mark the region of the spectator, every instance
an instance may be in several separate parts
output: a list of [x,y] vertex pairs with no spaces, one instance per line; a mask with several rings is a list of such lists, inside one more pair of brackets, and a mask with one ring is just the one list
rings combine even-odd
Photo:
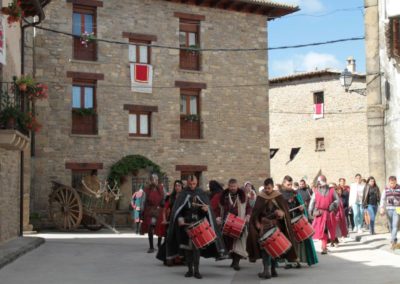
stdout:
[[397,236],[398,226],[400,218],[400,185],[397,184],[397,178],[394,176],[390,176],[388,184],[382,194],[380,204],[380,213],[382,216],[386,212],[389,222],[389,227],[391,234],[391,247],[393,250],[396,248],[397,240]]
[[349,201],[349,206],[352,207],[354,222],[355,228],[354,226],[354,231],[357,231],[359,234],[362,233],[363,218],[362,205],[362,198],[364,189],[364,185],[362,183],[362,179],[360,174],[356,174],[355,177],[355,182],[351,184],[350,188]]
[[380,200],[380,192],[379,188],[376,184],[374,177],[370,176],[367,181],[367,183],[364,189],[363,198],[363,207],[367,210],[369,217],[369,227],[371,235],[375,235],[375,228],[374,226],[375,218],[377,210]]
[[340,188],[342,193],[341,198],[343,205],[345,213],[347,225],[351,228],[352,231],[354,231],[354,221],[352,209],[349,205],[349,197],[350,187],[346,185],[346,179],[344,178],[340,178],[339,181],[339,185],[338,187]]

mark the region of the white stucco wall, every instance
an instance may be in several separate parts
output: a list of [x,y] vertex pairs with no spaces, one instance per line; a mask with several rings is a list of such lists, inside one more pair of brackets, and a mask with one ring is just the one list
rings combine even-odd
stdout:
[[382,75],[381,88],[382,92],[382,102],[386,108],[385,115],[385,137],[386,175],[389,176],[394,175],[400,178],[400,60],[396,60],[388,57],[388,52],[386,48],[385,27],[388,23],[388,17],[400,16],[400,1],[396,0],[387,0],[385,1],[380,1],[379,13],[380,15],[379,25],[380,31],[380,60]]

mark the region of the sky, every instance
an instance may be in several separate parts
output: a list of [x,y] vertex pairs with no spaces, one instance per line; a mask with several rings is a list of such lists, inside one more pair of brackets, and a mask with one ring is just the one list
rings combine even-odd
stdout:
[[[268,33],[269,47],[283,46],[326,41],[338,39],[364,36],[364,31],[363,0],[274,0],[277,2],[299,5],[301,10],[295,13],[268,22]],[[346,65],[345,61],[349,56],[353,56],[356,61],[356,66],[357,72],[365,73],[365,44],[364,40],[354,41],[294,49],[274,50],[269,51],[269,66],[270,78],[278,77],[296,73],[330,68],[339,70],[343,70]]]

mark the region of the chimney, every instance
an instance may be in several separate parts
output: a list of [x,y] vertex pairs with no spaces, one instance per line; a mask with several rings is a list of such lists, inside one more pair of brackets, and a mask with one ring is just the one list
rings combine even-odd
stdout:
[[354,73],[356,72],[356,66],[355,59],[351,56],[347,58],[347,67],[346,67],[349,72]]

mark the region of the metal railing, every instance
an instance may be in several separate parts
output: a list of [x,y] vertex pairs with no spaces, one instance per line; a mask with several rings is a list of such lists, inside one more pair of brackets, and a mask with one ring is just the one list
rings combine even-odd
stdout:
[[20,91],[16,83],[16,77],[14,77],[12,82],[0,82],[0,129],[15,129],[21,132],[26,135],[30,134],[27,128],[27,120],[29,116],[28,114],[30,110],[30,102],[23,92]]

